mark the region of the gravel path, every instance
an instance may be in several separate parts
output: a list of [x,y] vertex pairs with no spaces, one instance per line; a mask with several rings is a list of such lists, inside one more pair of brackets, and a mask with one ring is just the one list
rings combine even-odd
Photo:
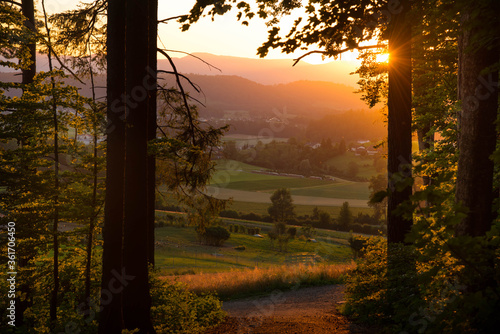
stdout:
[[229,316],[224,323],[213,329],[209,330],[204,334],[241,333],[268,334],[311,334],[352,333],[365,334],[372,333],[365,328],[351,323],[336,310],[337,306],[343,302],[344,286],[340,285],[331,285],[327,286],[303,288],[298,290],[282,292],[278,291],[268,296],[227,302],[223,302],[223,308],[228,312]]

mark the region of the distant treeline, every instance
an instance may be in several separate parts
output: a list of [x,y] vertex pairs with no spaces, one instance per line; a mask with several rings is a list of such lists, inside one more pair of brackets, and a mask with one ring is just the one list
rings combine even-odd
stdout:
[[[353,221],[346,226],[341,224],[334,218],[332,218],[328,215],[316,218],[316,217],[307,215],[291,218],[286,221],[287,225],[304,226],[309,225],[315,228],[349,232],[350,231],[357,233],[376,235],[385,234],[386,232],[386,226],[380,224],[382,223],[374,218],[374,217],[367,214],[360,213],[355,217],[353,217]],[[270,215],[260,215],[252,212],[250,213],[243,213],[232,210],[225,210],[220,212],[219,217],[265,222],[269,223],[272,222]]]
[[300,140],[318,142],[325,138],[330,138],[335,142],[339,142],[343,137],[347,142],[362,140],[379,140],[385,138],[387,133],[382,112],[372,111],[352,110],[340,113],[333,111],[327,115],[319,118],[312,114],[304,113],[297,116],[291,116],[280,111],[275,114],[270,114],[267,118],[255,117],[244,117],[218,121],[217,124],[226,123],[230,125],[229,134],[242,134],[260,136],[268,136],[272,138],[289,138],[294,137]]
[[290,138],[288,141],[284,142],[273,141],[267,144],[259,143],[254,146],[244,146],[240,149],[237,148],[235,142],[226,142],[224,148],[223,154],[225,158],[239,161],[281,172],[294,173],[307,176],[315,174],[323,174],[328,173],[329,169],[326,163],[331,158],[345,153],[347,149],[345,141],[343,139],[338,143],[333,144],[331,139],[323,139],[318,147],[314,148],[309,144],[301,142],[294,138]]
[[[315,228],[333,230],[375,235],[386,234],[386,226],[372,216],[360,213],[354,218],[351,223],[346,226],[341,225],[336,219],[331,217],[323,212],[317,217],[311,215],[298,216],[294,218],[288,219],[286,223],[290,225],[301,226],[305,226],[309,225]],[[244,213],[233,210],[222,210],[219,215],[220,217],[260,222],[271,223],[273,219],[268,215],[260,215],[252,212],[248,213]],[[162,227],[164,224],[180,226],[182,227],[187,225],[185,218],[172,215],[167,215],[165,219],[161,219],[157,226]],[[184,212],[182,207],[175,205],[171,205],[162,200],[157,200],[155,209],[160,210],[176,212]]]

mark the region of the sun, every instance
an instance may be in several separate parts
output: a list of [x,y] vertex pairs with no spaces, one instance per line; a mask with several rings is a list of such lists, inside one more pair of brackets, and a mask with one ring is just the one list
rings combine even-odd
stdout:
[[380,63],[385,63],[389,61],[389,53],[380,53],[382,54],[377,54],[376,57],[376,61]]

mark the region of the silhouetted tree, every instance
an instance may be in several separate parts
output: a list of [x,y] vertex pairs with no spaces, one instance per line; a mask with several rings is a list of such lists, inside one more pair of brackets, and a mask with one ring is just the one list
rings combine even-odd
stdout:
[[[460,1],[461,25],[461,35],[459,41],[459,63],[458,94],[461,101],[461,109],[458,114],[458,145],[459,155],[456,186],[456,201],[465,206],[468,210],[467,215],[456,228],[456,235],[483,236],[491,227],[493,219],[492,209],[493,197],[493,180],[494,164],[490,157],[496,149],[497,138],[496,123],[498,112],[498,85],[499,79],[498,64],[500,56],[500,45],[498,38],[500,19],[498,14],[500,10],[500,2],[491,0],[478,3]],[[488,25],[482,24],[488,21]]]
[[282,188],[277,190],[272,194],[271,199],[272,205],[268,208],[268,212],[274,222],[286,222],[290,218],[294,217],[295,215],[293,201],[289,189]]

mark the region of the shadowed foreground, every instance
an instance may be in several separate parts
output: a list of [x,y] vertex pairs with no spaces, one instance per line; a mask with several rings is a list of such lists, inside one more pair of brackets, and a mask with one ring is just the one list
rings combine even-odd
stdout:
[[367,334],[372,332],[358,325],[353,324],[336,310],[338,303],[343,301],[344,295],[344,285],[330,285],[319,287],[311,287],[286,292],[276,291],[270,296],[225,302],[222,307],[228,312],[229,316],[221,325],[205,332],[205,334],[232,333],[260,333],[313,334],[348,333]]

